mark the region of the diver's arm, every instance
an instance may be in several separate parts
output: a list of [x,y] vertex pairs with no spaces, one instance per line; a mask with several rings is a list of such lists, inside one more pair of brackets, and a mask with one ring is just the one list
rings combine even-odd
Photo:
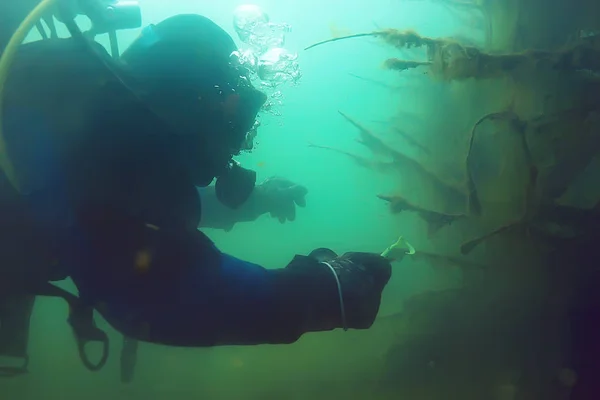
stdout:
[[221,204],[217,197],[214,186],[198,189],[203,205],[202,218],[199,226],[229,230],[237,223],[251,221],[266,213],[270,213],[272,217],[277,218],[281,223],[294,220],[296,215],[296,207],[305,207],[305,197],[308,191],[305,187],[280,177],[272,177],[255,186],[249,198],[238,209],[233,209]]
[[[81,259],[70,258],[78,266],[85,261],[85,269],[79,269],[72,277],[82,296],[93,304],[100,304],[99,311],[113,327],[129,337],[145,341],[167,345],[197,347],[224,345],[274,344],[295,342],[303,333],[335,329],[336,327],[367,328],[373,323],[378,310],[381,293],[391,273],[389,263],[376,256],[332,259],[328,265],[306,256],[296,256],[285,269],[268,269],[221,253],[204,234],[198,231],[188,233],[158,230],[154,227],[140,225],[136,228],[103,229],[90,237],[93,243],[103,242],[102,248],[89,247],[89,252],[83,251],[87,246],[80,242],[76,250]],[[144,251],[143,266],[131,268],[133,250],[127,252],[125,239],[139,237],[133,243]],[[344,312],[340,303],[340,286],[343,292]]]
[[260,196],[255,188],[249,199],[235,210],[222,204],[217,198],[214,185],[202,188],[197,188],[201,198],[202,204],[202,216],[199,227],[229,230],[237,223],[242,222],[247,222],[255,220],[261,215],[268,211],[264,202],[261,204]]

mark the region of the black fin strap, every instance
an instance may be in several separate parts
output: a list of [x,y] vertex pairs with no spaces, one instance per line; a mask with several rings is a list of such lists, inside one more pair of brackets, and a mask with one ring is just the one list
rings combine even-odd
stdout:
[[[109,355],[109,339],[107,334],[96,326],[93,316],[93,308],[85,305],[78,297],[67,291],[49,283],[45,283],[36,294],[44,296],[59,297],[64,299],[69,305],[70,309],[68,321],[73,331],[77,345],[80,358],[85,367],[91,371],[99,371],[107,362]],[[90,342],[100,342],[103,346],[102,355],[100,359],[97,363],[92,363],[86,353],[85,346]]]

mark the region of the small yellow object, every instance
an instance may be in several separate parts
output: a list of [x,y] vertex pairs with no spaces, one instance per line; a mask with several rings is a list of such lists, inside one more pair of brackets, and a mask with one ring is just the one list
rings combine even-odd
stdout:
[[137,271],[141,273],[145,273],[149,270],[151,262],[152,262],[152,257],[149,250],[142,250],[137,253],[135,258],[134,267]]
[[390,259],[394,259],[403,257],[405,255],[412,255],[416,253],[415,249],[409,242],[405,240],[403,236],[400,236],[396,242],[384,250],[381,254],[382,257]]

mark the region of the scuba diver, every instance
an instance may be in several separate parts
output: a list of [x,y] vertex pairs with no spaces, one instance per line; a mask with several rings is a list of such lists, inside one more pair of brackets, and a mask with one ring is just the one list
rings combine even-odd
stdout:
[[[246,71],[235,60],[236,43],[223,29],[202,15],[176,15],[146,29],[116,60],[94,41],[52,38],[20,45],[3,91],[3,137],[13,169],[5,168],[0,180],[2,278],[0,284],[0,354],[25,356],[27,338],[34,295],[63,297],[70,305],[69,320],[82,355],[87,341],[102,341],[107,349],[106,335],[95,326],[92,310],[99,312],[109,324],[132,341],[191,347],[293,343],[305,333],[337,329],[368,329],[378,314],[382,291],[391,277],[391,262],[376,253],[350,252],[341,256],[321,248],[308,255],[295,255],[285,268],[269,269],[222,253],[198,227],[209,226],[230,229],[236,222],[252,220],[267,212],[282,220],[294,218],[295,203],[302,206],[307,189],[277,177],[257,186],[255,173],[243,168],[232,158],[252,145],[256,116],[267,98],[248,81]],[[50,283],[68,278],[76,285],[78,297],[66,292]],[[98,370],[106,361],[107,351],[96,366],[82,357],[90,370]]]

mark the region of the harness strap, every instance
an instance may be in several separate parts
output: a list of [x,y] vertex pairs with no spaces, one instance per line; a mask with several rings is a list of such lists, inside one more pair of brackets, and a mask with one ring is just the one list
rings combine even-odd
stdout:
[[[71,293],[48,282],[41,285],[36,291],[36,295],[51,297],[58,297],[63,299],[69,304],[69,314],[68,321],[73,331],[77,345],[80,358],[85,367],[91,371],[99,371],[107,362],[109,355],[109,339],[107,334],[96,326],[93,316],[93,307],[87,305],[79,298]],[[100,342],[103,346],[103,351],[100,360],[96,363],[91,362],[85,350],[85,346],[91,342]]]

